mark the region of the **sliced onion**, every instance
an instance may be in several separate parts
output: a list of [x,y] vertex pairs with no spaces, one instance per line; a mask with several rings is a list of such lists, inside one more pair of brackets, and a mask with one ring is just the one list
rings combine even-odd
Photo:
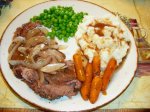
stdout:
[[28,31],[27,35],[27,39],[31,38],[38,34],[42,33],[46,35],[48,32],[48,30],[47,29],[43,27],[37,26],[37,27],[33,29]]
[[16,37],[13,41],[14,42],[23,42],[27,39],[23,38],[25,37],[20,36]]
[[35,46],[32,51],[32,56],[34,56],[39,53],[39,51],[43,49],[45,45],[46,44],[40,44],[36,46]]
[[60,69],[65,66],[65,63],[57,63],[53,64],[49,64],[44,67],[41,68],[41,71],[48,73],[56,71]]
[[40,83],[43,83],[44,81],[44,73],[42,71],[38,70],[38,73],[40,78],[39,82],[40,80]]
[[48,31],[46,28],[42,27],[36,27],[39,28],[45,35],[49,32]]
[[58,44],[55,39],[50,39],[49,41],[49,45],[58,45]]
[[58,50],[63,50],[67,48],[69,46],[65,45],[59,45]]
[[50,62],[51,58],[52,57],[47,57],[49,58],[38,60],[36,63],[32,64],[27,64],[27,66],[35,69],[39,69],[46,65]]
[[49,48],[59,50],[63,50],[67,48],[69,46],[65,45],[50,45]]
[[40,56],[44,58],[48,57],[49,56],[54,57],[57,61],[58,62],[63,62],[65,58],[65,55],[61,52],[57,50],[53,49],[47,49],[49,50],[42,51],[39,53],[39,57]]
[[[12,56],[16,50],[25,40],[25,38],[20,36],[16,37],[13,41],[12,44],[12,45],[14,45],[13,48],[9,49],[10,53],[9,51],[8,61],[9,60],[13,57]],[[17,44],[13,44],[13,43],[15,43]],[[10,47],[12,47],[11,45]]]
[[20,42],[16,43],[16,44],[12,49],[9,54],[8,59],[9,61],[12,57],[12,56],[18,47],[20,46],[21,42]]
[[57,40],[51,39],[49,41],[49,48],[58,49],[59,50],[63,50],[67,48],[69,46],[65,45],[57,45],[59,44],[55,41]]
[[9,63],[14,66],[15,65],[22,65],[28,67],[28,68],[39,69],[46,65],[50,62],[51,58],[52,57],[47,57],[49,58],[39,60],[35,63],[29,63],[25,61],[21,60],[9,60]]
[[56,50],[60,47],[57,45],[50,45],[49,48],[53,49],[57,49]]
[[9,64],[14,66],[15,65],[25,65],[25,62],[22,60],[9,60]]
[[8,49],[9,54],[10,53],[16,44],[15,42],[12,42]]
[[26,55],[26,52],[27,48],[25,47],[20,46],[19,48],[18,46],[18,51]]
[[59,61],[57,62],[61,62],[64,61],[65,57],[65,55],[61,52],[57,50],[52,49],[48,49],[47,51],[47,55],[51,55],[55,56],[55,58]]
[[51,56],[51,61],[50,62],[51,64],[58,63],[60,62],[56,59],[56,57],[51,55],[50,58]]
[[60,69],[65,69],[69,67],[66,65],[64,66]]
[[33,37],[27,40],[25,46],[28,47],[32,47],[37,45],[41,43],[46,43],[47,42],[47,38],[44,36],[37,36]]
[[25,40],[25,38],[21,36],[19,36],[15,38],[12,42],[10,46],[8,52],[9,50],[9,54],[10,53],[17,43],[23,43]]
[[36,45],[30,53],[29,57],[30,57],[32,62],[35,63],[34,58],[35,54],[36,55],[44,48],[45,44],[38,44],[40,45]]
[[27,34],[26,38],[29,39],[36,35],[37,34],[41,32],[41,30],[37,28],[35,28],[33,29],[28,31]]

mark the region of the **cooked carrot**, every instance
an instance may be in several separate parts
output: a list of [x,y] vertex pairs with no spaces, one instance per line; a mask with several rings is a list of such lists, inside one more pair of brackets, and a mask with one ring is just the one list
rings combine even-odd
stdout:
[[96,56],[94,56],[92,64],[93,68],[93,74],[94,76],[99,75],[100,75],[100,56],[98,55]]
[[105,94],[106,92],[106,90],[110,80],[113,74],[113,72],[114,72],[117,65],[117,61],[113,58],[111,58],[107,65],[106,70],[105,68],[104,74],[102,80],[103,85],[102,86],[102,90]]
[[83,83],[80,91],[81,93],[81,95],[84,100],[88,100],[90,92],[90,90],[92,79],[92,64],[90,63],[88,63],[86,67],[86,72],[85,70],[86,77],[85,81]]
[[76,72],[78,80],[83,81],[85,81],[85,75],[82,63],[82,59],[80,54],[74,54],[73,56],[75,67]]
[[99,96],[100,90],[101,92],[102,84],[102,78],[99,76],[95,76],[92,81],[91,86],[90,95],[89,99],[92,104],[94,104],[97,100]]

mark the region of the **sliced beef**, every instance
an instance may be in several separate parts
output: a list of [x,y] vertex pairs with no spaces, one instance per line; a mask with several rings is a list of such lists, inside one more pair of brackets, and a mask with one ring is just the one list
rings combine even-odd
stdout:
[[[39,53],[39,57],[40,56],[44,58],[48,57],[49,56],[54,56],[58,63],[59,62],[64,62],[64,60],[66,57],[63,53],[55,49],[47,49],[49,50],[42,51]],[[55,63],[55,62],[53,59],[54,63]]]
[[24,68],[24,67],[21,66],[23,65],[18,65],[20,66],[15,66],[13,69],[14,73],[16,77],[21,79],[22,77],[22,75],[21,74]]
[[23,65],[19,65],[15,67],[13,68],[15,69],[13,69],[16,76],[16,77],[21,78],[26,81],[32,83],[33,83],[39,80],[39,76],[36,70],[27,68],[22,66]]
[[[14,38],[15,37],[19,36],[26,37],[28,32],[29,31],[37,27],[38,26],[40,26],[40,23],[38,22],[29,22],[25,24],[21,27],[17,28],[17,29],[14,34]],[[43,33],[42,33],[38,35],[43,35]]]
[[32,84],[31,86],[31,84],[29,85],[35,92],[36,93],[40,95],[42,97],[47,98],[51,100],[58,98],[62,96],[66,96],[70,97],[76,95],[77,93],[78,92],[74,91],[74,87],[72,86],[67,85],[63,84],[64,85],[52,84],[46,84],[48,85],[43,84],[39,84],[39,85],[36,83]]
[[[72,62],[71,61],[67,61],[69,62],[66,62],[66,68],[65,68],[62,70],[57,71],[53,74],[49,74],[43,73],[44,75],[44,82],[42,83],[39,81],[40,79],[39,73],[36,70],[27,68],[21,65],[17,66],[15,66],[13,70],[15,74],[18,78],[22,78],[29,86],[32,89],[38,94],[42,97],[50,99],[54,99],[58,98],[62,96],[66,96],[70,97],[76,95],[78,90],[79,90],[81,86],[81,82],[76,79],[76,75],[74,70],[74,66]],[[46,82],[48,83],[43,83]]]
[[55,73],[49,74],[45,74],[45,78],[50,84],[55,83],[56,84],[60,84],[68,82],[73,80],[76,79],[76,73],[75,75],[74,65],[72,61],[66,61],[66,64],[67,68],[60,70],[56,71]]

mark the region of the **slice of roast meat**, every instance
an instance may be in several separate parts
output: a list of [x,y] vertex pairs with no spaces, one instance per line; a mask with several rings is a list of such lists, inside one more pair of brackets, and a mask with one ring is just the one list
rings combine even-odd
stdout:
[[37,71],[36,70],[27,68],[22,66],[23,65],[19,65],[15,67],[14,68],[13,70],[17,78],[21,78],[26,81],[32,83],[33,83],[39,80],[39,76]]
[[52,73],[48,74],[45,74],[45,79],[51,84],[56,83],[54,84],[58,84],[67,83],[68,82],[76,79],[76,73],[75,75],[74,65],[72,61],[67,61],[65,62],[67,67],[67,68],[61,70],[55,71],[57,72],[50,74]]
[[35,69],[31,69],[23,66],[21,65],[16,66],[13,68],[14,74],[15,72],[16,77],[20,78],[25,82],[26,82],[31,89],[36,93],[40,95],[42,97],[47,98],[51,100],[58,98],[62,96],[66,96],[70,98],[72,96],[76,95],[78,90],[79,90],[81,86],[81,82],[80,81],[76,79],[76,75],[74,70],[74,66],[72,62],[70,61],[69,61],[65,63],[67,67],[62,70],[56,71],[56,73],[54,74],[50,74],[44,73],[44,82],[48,82],[46,83],[42,83],[38,80],[40,80],[40,77],[38,73]]
[[39,85],[36,83],[32,84],[29,84],[29,85],[35,92],[36,93],[40,95],[42,97],[47,98],[51,100],[64,96],[70,97],[76,95],[77,93],[74,89],[74,87],[72,86],[67,85],[63,84],[57,85],[59,84],[46,84],[48,85],[44,84],[39,84]]
[[[27,35],[28,31],[29,31],[37,27],[38,26],[40,26],[40,23],[38,22],[29,22],[23,25],[22,26],[22,27],[17,28],[17,29],[14,34],[14,38],[19,36],[26,37],[27,37]],[[43,35],[44,35],[44,33],[43,33],[38,36]]]

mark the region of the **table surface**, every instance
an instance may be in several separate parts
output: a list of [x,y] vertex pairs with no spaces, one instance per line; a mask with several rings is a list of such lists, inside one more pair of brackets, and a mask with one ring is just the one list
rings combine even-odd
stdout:
[[[148,73],[148,75],[140,77],[135,77],[130,85],[124,93],[112,102],[105,106],[100,109],[113,109],[132,108],[150,108],[150,76]],[[114,12],[118,12],[123,15],[130,18],[134,18],[137,19],[138,23],[140,23],[140,27],[146,29],[149,36],[148,35],[148,40],[150,43],[150,24],[149,20],[150,16],[150,0],[85,0],[95,3],[104,7]],[[0,37],[8,24],[20,13],[24,10],[34,5],[48,0],[13,0],[11,8],[7,8],[3,9],[2,14],[0,17]],[[8,86],[2,77],[1,73],[0,76],[0,108],[18,108],[31,109],[35,109],[36,107],[24,101],[13,92]]]

